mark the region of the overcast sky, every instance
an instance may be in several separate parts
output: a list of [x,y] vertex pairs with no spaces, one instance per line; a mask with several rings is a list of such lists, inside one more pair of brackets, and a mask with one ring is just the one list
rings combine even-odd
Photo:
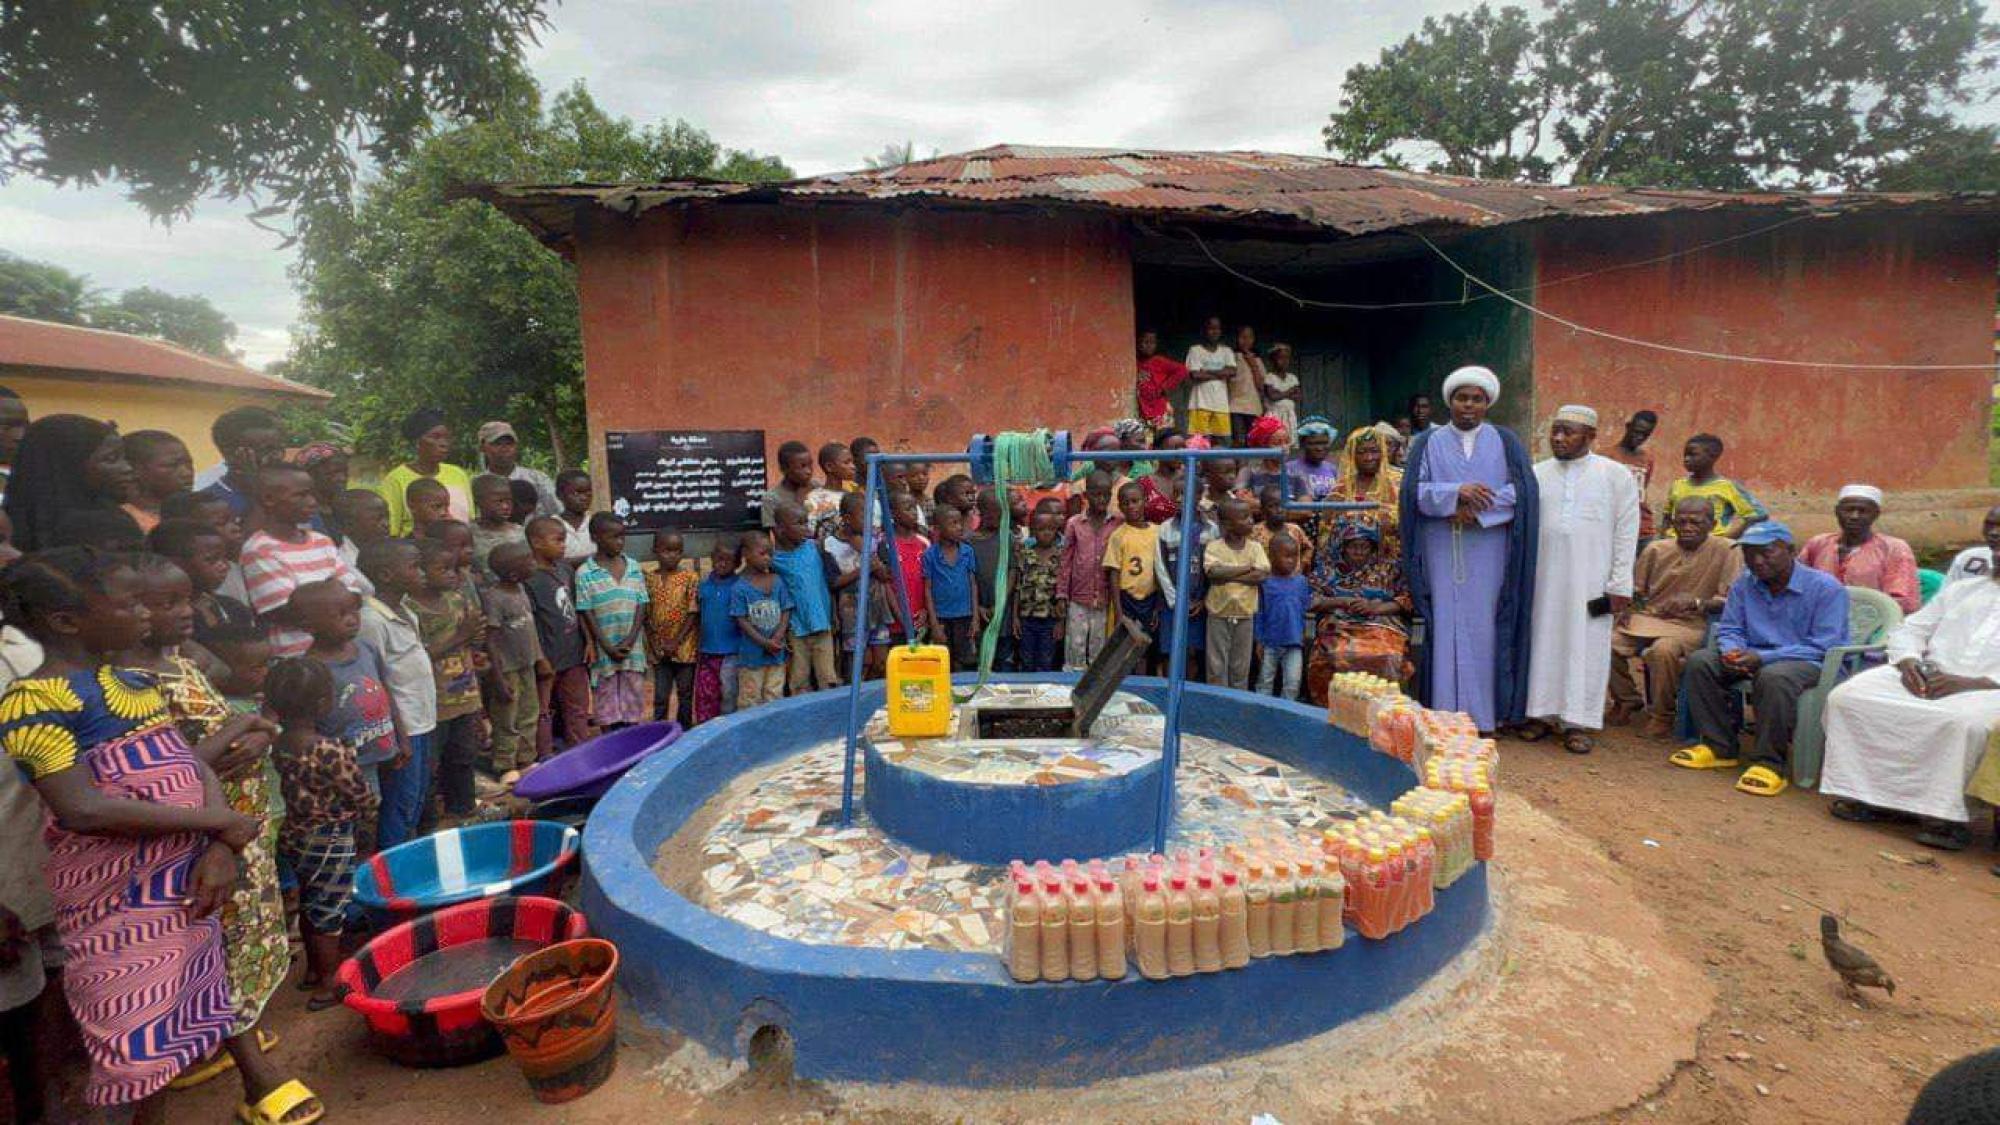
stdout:
[[[529,56],[536,76],[551,91],[581,78],[608,109],[642,121],[685,118],[728,146],[778,154],[803,175],[857,167],[889,142],[914,141],[922,153],[959,151],[1001,142],[1204,149],[1245,148],[1313,153],[1346,69],[1415,30],[1426,14],[1468,7],[1471,0],[1352,0],[1339,4],[1285,0],[1162,0],[1033,0],[959,4],[920,0],[836,4],[825,0],[571,0],[553,9],[552,26]],[[0,188],[0,249],[78,270],[109,291],[140,285],[207,296],[240,326],[237,345],[253,365],[283,358],[297,305],[286,274],[292,255],[242,217],[249,208],[215,201],[171,228],[151,222],[113,186],[69,191],[20,178]]]

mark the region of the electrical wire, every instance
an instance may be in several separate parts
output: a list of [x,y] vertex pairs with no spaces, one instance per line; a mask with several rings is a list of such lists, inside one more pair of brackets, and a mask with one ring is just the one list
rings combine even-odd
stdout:
[[[1692,255],[1720,246],[1755,237],[1819,216],[1809,213],[1792,216],[1777,222],[1650,258],[1618,264],[1494,292],[1473,294],[1466,292],[1456,299],[1434,299],[1388,303],[1334,302],[1300,297],[1280,287],[1243,273],[1219,259],[1194,229],[1182,228],[1195,242],[1213,265],[1241,281],[1277,294],[1301,306],[1348,311],[1389,311],[1405,309],[1460,306],[1510,293],[1530,293],[1592,277],[1637,268]],[[1413,237],[1422,237],[1411,231],[1406,233]]]
[[1472,273],[1420,232],[1411,233],[1465,280],[1530,313],[1576,332],[1644,349],[1716,361],[1833,370],[1900,371],[1994,371],[1995,363],[1965,364],[1860,363],[1837,361],[1798,360],[1711,351],[1640,339],[1588,326],[1550,312],[1498,288]]

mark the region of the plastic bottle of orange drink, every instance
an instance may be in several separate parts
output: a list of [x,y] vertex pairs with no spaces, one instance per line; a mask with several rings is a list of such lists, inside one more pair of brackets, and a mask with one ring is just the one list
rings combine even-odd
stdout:
[[1159,980],[1170,977],[1167,950],[1167,905],[1157,873],[1148,872],[1142,881],[1139,900],[1135,910],[1134,944],[1139,972],[1146,979]]
[[1272,954],[1280,956],[1291,955],[1295,950],[1296,923],[1295,918],[1296,888],[1288,859],[1281,854],[1274,857],[1272,862],[1271,889],[1272,902],[1270,928],[1270,947]]
[[1295,907],[1295,948],[1302,953],[1318,952],[1322,947],[1319,933],[1318,882],[1315,864],[1309,855],[1301,855],[1297,860],[1297,880],[1300,891]]
[[1080,872],[1069,886],[1068,910],[1070,925],[1069,942],[1070,978],[1079,981],[1095,980],[1098,976],[1096,920],[1097,910],[1093,889]]
[[1042,925],[1041,958],[1042,980],[1054,982],[1068,979],[1070,968],[1068,941],[1069,919],[1068,902],[1061,881],[1052,874],[1041,885],[1041,921]]
[[1192,975],[1195,971],[1192,897],[1188,889],[1186,877],[1177,873],[1172,878],[1167,896],[1167,957],[1168,971],[1175,977]]
[[1270,956],[1270,925],[1271,913],[1270,890],[1265,875],[1265,869],[1261,858],[1253,853],[1246,867],[1247,879],[1244,888],[1246,907],[1246,943],[1250,957],[1261,958]]
[[[1356,916],[1356,928],[1365,938],[1381,939],[1389,932],[1385,922],[1385,901],[1388,891],[1387,857],[1381,848],[1370,847],[1366,853],[1363,869],[1363,882],[1360,887],[1361,897]],[[1046,961],[1047,953],[1046,947],[1043,954]]]
[[1009,898],[1009,923],[1006,940],[1006,959],[1010,975],[1017,981],[1030,982],[1040,979],[1040,910],[1039,899],[1031,882],[1022,880],[1015,883]]
[[1247,900],[1236,871],[1232,869],[1224,869],[1221,875],[1222,881],[1219,896],[1221,918],[1220,939],[1223,967],[1229,969],[1238,969],[1247,965],[1250,955],[1247,927]]
[[1323,950],[1336,950],[1344,944],[1343,916],[1344,912],[1345,884],[1332,857],[1326,857],[1319,866],[1319,883],[1318,904],[1320,945]]
[[1098,971],[1101,978],[1108,980],[1122,979],[1127,974],[1126,927],[1126,908],[1118,885],[1106,874],[1097,882],[1097,913]]
[[1221,915],[1219,898],[1211,870],[1204,867],[1199,875],[1193,897],[1194,955],[1196,971],[1205,973],[1221,971],[1223,965],[1220,940]]

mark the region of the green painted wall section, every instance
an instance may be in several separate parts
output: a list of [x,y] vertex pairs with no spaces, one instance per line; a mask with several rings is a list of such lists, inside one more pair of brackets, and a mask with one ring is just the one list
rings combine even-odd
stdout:
[[[1139,265],[1134,269],[1137,324],[1159,330],[1163,352],[1179,359],[1198,338],[1203,319],[1212,313],[1225,319],[1225,339],[1233,343],[1236,326],[1247,323],[1256,328],[1260,351],[1279,339],[1293,345],[1306,397],[1306,413],[1325,413],[1343,430],[1401,413],[1409,396],[1421,389],[1435,395],[1448,371],[1468,363],[1484,363],[1501,375],[1505,389],[1495,420],[1516,426],[1532,415],[1532,317],[1495,297],[1415,310],[1337,310],[1303,307],[1282,295],[1242,282],[1217,268],[1172,269]],[[1459,299],[1480,293],[1419,245],[1415,254],[1386,262],[1332,268],[1317,276],[1260,276],[1295,295],[1313,300],[1374,304]],[[1446,249],[1469,270],[1506,289],[1534,283],[1533,241],[1518,233],[1500,232],[1457,240]],[[1184,410],[1184,393],[1177,396],[1176,410]]]

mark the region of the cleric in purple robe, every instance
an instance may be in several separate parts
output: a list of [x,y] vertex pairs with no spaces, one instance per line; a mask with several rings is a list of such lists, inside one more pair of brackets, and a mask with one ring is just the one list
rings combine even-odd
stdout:
[[1484,420],[1501,391],[1497,377],[1484,366],[1458,368],[1443,384],[1451,424],[1416,434],[1410,446],[1400,500],[1405,574],[1418,614],[1426,623],[1421,649],[1414,654],[1417,698],[1431,708],[1468,713],[1483,733],[1525,719],[1537,532],[1537,489],[1528,452],[1514,433]]

